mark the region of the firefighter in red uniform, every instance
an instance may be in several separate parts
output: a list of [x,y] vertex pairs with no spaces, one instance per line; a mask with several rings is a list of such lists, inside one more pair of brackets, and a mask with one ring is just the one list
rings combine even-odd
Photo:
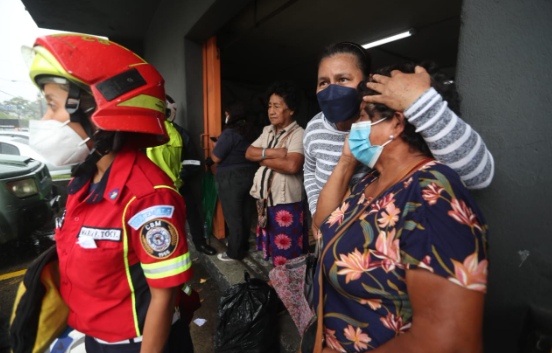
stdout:
[[185,206],[171,179],[138,149],[163,144],[169,139],[164,127],[165,111],[164,80],[154,67],[129,50],[113,42],[92,36],[68,34],[58,34],[38,38],[32,50],[34,56],[30,71],[31,78],[45,94],[48,109],[42,120],[32,122],[30,128],[30,145],[57,164],[77,164],[68,187],[68,198],[64,214],[56,223],[56,239],[60,271],[60,293],[70,309],[68,325],[86,334],[86,352],[193,352],[187,324],[179,320],[175,307],[179,290],[192,276],[191,260],[185,237]]

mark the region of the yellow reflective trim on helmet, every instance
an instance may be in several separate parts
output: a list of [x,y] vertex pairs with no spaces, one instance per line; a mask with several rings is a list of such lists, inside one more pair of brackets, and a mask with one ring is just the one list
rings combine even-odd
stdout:
[[41,46],[36,46],[32,49],[35,54],[35,57],[30,68],[29,73],[31,79],[40,90],[41,88],[36,81],[36,77],[42,75],[46,75],[63,77],[76,84],[80,87],[87,90],[88,92],[92,92],[87,84],[68,73],[50,51]]
[[123,232],[123,239],[124,261],[125,268],[128,284],[131,292],[132,308],[134,322],[136,333],[136,337],[142,336],[141,335],[139,327],[138,316],[136,310],[136,302],[134,286],[133,286],[128,259],[128,253],[129,249],[126,229],[126,213],[129,206],[136,198],[135,195],[127,204],[124,209],[122,218]]
[[56,37],[67,36],[92,36],[87,34],[81,33],[56,33],[54,34],[49,34],[48,36]]
[[155,97],[143,94],[137,96],[125,101],[118,104],[118,106],[136,107],[150,109],[158,111],[164,114],[166,105],[165,102]]
[[144,61],[145,62],[133,64],[128,66],[129,67],[134,67],[136,66],[148,64],[148,63]]

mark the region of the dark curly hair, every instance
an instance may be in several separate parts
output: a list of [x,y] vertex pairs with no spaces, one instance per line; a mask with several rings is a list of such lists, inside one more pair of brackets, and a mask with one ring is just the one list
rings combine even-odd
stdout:
[[297,114],[300,104],[300,92],[297,85],[291,81],[276,81],[269,86],[267,90],[266,95],[267,102],[270,101],[270,97],[275,94],[283,98],[284,101],[289,109]]
[[240,135],[245,138],[245,141],[252,142],[256,139],[257,135],[255,128],[254,117],[250,115],[246,114],[245,106],[243,102],[239,101],[229,101],[224,107],[224,111],[229,114],[229,118],[228,122],[224,128],[224,130],[228,129],[232,129]]
[[[424,62],[417,64],[410,62],[410,63],[391,65],[378,70],[373,73],[390,77],[392,71],[397,70],[406,73],[414,73],[416,65],[424,67],[431,77],[431,85],[443,98],[448,104],[449,108],[457,114],[459,114],[460,99],[454,83],[449,77],[440,72],[436,64],[432,62]],[[420,134],[415,131],[415,127],[405,119],[404,122],[405,127],[400,136],[412,149],[428,156],[432,156],[430,150],[425,141]],[[383,118],[390,118],[394,115],[395,111],[382,104],[367,104],[364,109],[372,118],[374,112],[379,112]],[[378,95],[379,93],[368,88],[365,84],[371,80],[365,80],[360,83],[357,88],[360,97],[371,95]]]
[[326,47],[319,57],[318,64],[319,67],[322,60],[336,55],[343,54],[350,54],[354,56],[357,60],[357,65],[363,74],[364,78],[368,78],[370,74],[371,66],[372,61],[370,53],[366,51],[363,47],[356,43],[350,42],[341,42],[332,44]]

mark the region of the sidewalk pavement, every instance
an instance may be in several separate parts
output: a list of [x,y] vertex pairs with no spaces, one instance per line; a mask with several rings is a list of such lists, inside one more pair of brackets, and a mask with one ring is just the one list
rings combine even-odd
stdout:
[[[209,256],[201,252],[196,251],[188,229],[188,245],[191,250],[193,258],[197,258],[207,270],[212,278],[217,282],[221,292],[233,284],[244,282],[244,271],[248,271],[251,276],[265,281],[269,281],[268,274],[273,267],[271,261],[264,261],[262,252],[255,250],[255,229],[252,229],[252,234],[249,241],[251,249],[243,260],[239,261],[220,261],[216,255]],[[295,325],[288,312],[284,311],[277,316],[278,324],[280,348],[280,353],[298,353],[301,338]],[[224,240],[218,240],[213,236],[210,240],[210,245],[215,248],[218,254],[226,251],[226,246]]]

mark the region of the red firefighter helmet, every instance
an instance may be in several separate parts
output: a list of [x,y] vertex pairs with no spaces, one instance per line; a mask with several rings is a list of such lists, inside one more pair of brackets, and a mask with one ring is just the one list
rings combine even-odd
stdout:
[[93,95],[97,107],[91,117],[92,122],[102,130],[111,131],[122,131],[146,134],[135,136],[134,143],[141,147],[160,145],[168,141],[168,136],[164,126],[166,108],[165,103],[164,80],[155,68],[131,51],[111,41],[89,35],[73,34],[55,34],[37,38],[32,50],[35,55],[30,70],[30,76],[34,83],[42,89],[41,79],[55,76],[65,78],[71,83]]

